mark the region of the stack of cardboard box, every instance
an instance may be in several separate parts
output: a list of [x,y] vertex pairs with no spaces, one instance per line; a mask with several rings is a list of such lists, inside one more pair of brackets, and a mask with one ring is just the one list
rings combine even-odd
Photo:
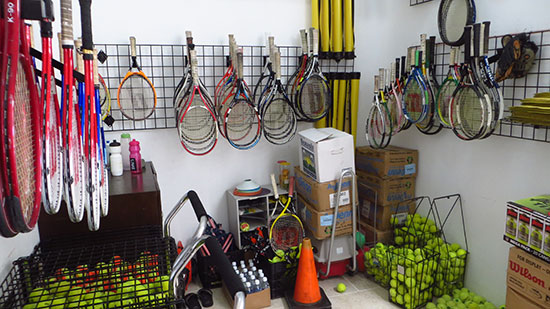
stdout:
[[[311,238],[314,245],[318,250],[315,256],[317,262],[324,263],[327,258],[330,239],[332,232],[337,236],[333,248],[332,261],[343,261],[353,256],[353,248],[347,250],[342,247],[352,242],[341,239],[346,237],[351,238],[353,226],[352,205],[354,186],[350,177],[344,179],[339,199],[336,198],[339,183],[339,179],[343,169],[354,168],[354,154],[353,137],[346,133],[330,128],[310,129],[300,132],[300,167],[295,167],[295,188],[298,194],[297,201],[297,212],[305,228],[307,236]],[[339,203],[335,231],[332,230],[336,204]]]
[[359,230],[365,235],[367,243],[378,242],[391,243],[392,234],[391,219],[396,216],[400,222],[406,219],[407,214],[414,212],[415,204],[403,202],[415,197],[415,183],[418,167],[418,151],[394,146],[390,146],[384,149],[373,149],[369,147],[357,147],[355,154],[355,160],[357,171],[359,207]]

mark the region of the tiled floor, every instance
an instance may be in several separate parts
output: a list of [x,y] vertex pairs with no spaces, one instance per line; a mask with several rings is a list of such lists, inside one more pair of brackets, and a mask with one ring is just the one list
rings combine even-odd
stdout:
[[[320,281],[320,286],[322,287],[332,303],[332,308],[354,309],[365,308],[374,309],[399,308],[388,302],[388,294],[387,290],[382,288],[375,283],[366,278],[363,273],[359,273],[354,276],[345,275],[344,277],[333,278]],[[231,308],[224,295],[222,289],[214,289],[214,306],[211,308]],[[288,308],[283,298],[273,299],[269,308]],[[344,283],[347,287],[346,292],[342,293],[335,292],[335,288],[338,283]],[[200,288],[197,284],[192,284],[187,292],[195,292]]]

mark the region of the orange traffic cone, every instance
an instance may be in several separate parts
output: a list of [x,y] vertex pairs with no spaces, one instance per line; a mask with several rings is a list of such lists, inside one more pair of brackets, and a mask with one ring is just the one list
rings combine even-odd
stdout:
[[304,238],[302,244],[295,287],[293,295],[290,290],[285,296],[285,297],[290,308],[305,308],[309,307],[320,308],[331,308],[331,304],[323,290],[320,288],[317,277],[311,242],[310,238]]

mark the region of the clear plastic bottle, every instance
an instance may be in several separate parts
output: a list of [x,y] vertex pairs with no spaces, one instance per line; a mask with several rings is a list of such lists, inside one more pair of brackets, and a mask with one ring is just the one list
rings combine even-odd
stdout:
[[263,290],[263,289],[259,280],[257,279],[255,279],[254,282],[254,284],[256,291],[260,291]]
[[261,286],[262,284],[263,289],[265,289],[269,288],[269,283],[267,277],[262,277],[261,279],[262,281]]
[[249,261],[249,266],[251,269],[254,265],[254,262],[251,258]]
[[255,282],[253,281],[257,279],[255,275],[252,274],[251,276],[249,273],[248,279],[249,277],[250,281]]
[[233,261],[232,264],[233,267],[237,267],[237,265],[236,261]]
[[121,134],[121,153],[123,165],[123,169],[126,170],[130,170],[130,157],[129,144],[131,140],[131,137],[129,133],[125,133]]
[[245,286],[247,293],[253,293],[253,292],[252,286],[250,282],[246,282],[246,288]]
[[257,278],[259,274],[257,270],[257,267],[253,266],[252,269],[253,274],[254,274]]

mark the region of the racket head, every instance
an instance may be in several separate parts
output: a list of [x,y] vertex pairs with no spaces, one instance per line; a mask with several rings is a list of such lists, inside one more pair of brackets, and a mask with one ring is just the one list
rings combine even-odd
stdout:
[[[41,176],[42,172],[41,161],[42,150],[40,134],[41,130],[39,120],[40,111],[38,107],[38,92],[35,86],[35,79],[29,53],[26,48],[21,48],[22,52],[17,58],[11,58],[18,63],[12,71],[6,85],[7,93],[6,129],[7,141],[12,147],[8,147],[7,168],[10,177],[9,180],[11,191],[7,201],[12,215],[12,223],[19,232],[30,232],[36,224],[40,213],[41,189]],[[19,38],[7,44],[15,44],[19,46]],[[21,35],[22,46],[26,46],[26,39]],[[22,26],[17,20],[17,27]],[[19,35],[18,29],[15,34]]]
[[209,104],[203,96],[199,87],[195,86],[192,94],[189,98],[190,102],[186,103],[187,108],[182,112],[178,124],[178,130],[181,143],[185,150],[194,155],[204,155],[209,153],[216,146],[218,135],[218,127],[215,115],[211,109]]
[[117,96],[118,106],[123,115],[129,119],[136,120],[143,120],[149,118],[155,110],[157,103],[157,98],[156,91],[152,83],[142,71],[129,71],[119,86]]
[[78,106],[75,104],[67,108],[67,112],[69,113],[67,125],[69,129],[66,138],[68,139],[65,146],[65,161],[66,166],[65,171],[65,198],[69,219],[75,223],[82,221],[84,214],[86,193],[85,190],[86,180],[85,165],[80,128],[80,120]]
[[453,125],[453,130],[458,137],[465,140],[471,140],[479,137],[484,131],[487,125],[485,108],[485,97],[475,88],[469,85],[465,85],[459,88],[453,96],[451,107],[451,122]]
[[45,109],[43,137],[43,158],[44,162],[42,186],[42,200],[45,211],[49,214],[55,214],[59,211],[63,197],[64,179],[63,169],[64,165],[63,160],[63,156],[62,137],[59,112],[59,107],[57,100],[55,81],[53,75],[49,75],[49,82],[51,86],[50,93],[45,95],[50,95],[49,99],[44,105]]
[[427,113],[428,106],[426,103],[426,98],[425,89],[417,75],[413,73],[408,78],[403,91],[402,104],[403,102],[403,112],[408,121],[413,124],[423,120]]
[[439,120],[444,126],[449,127],[451,126],[450,121],[449,106],[452,99],[453,94],[458,85],[458,81],[451,77],[446,78],[438,90],[436,104],[436,110],[439,117]]
[[261,117],[262,131],[265,138],[272,144],[280,145],[285,144],[292,140],[297,130],[297,120],[296,115],[290,101],[286,95],[282,90],[282,86],[279,82],[276,92],[266,104],[261,113]]
[[100,97],[101,115],[101,119],[104,120],[111,114],[111,97],[109,89],[105,81],[101,75],[99,75],[100,88],[100,92],[99,97]]
[[472,0],[441,0],[438,12],[438,28],[440,37],[445,44],[452,46],[459,46],[464,44],[464,27],[475,23],[475,7]]
[[385,143],[387,134],[385,128],[387,127],[385,123],[386,119],[383,112],[378,104],[374,104],[369,111],[369,113],[366,122],[366,137],[369,144],[372,148],[381,148]]
[[306,78],[300,86],[297,95],[297,105],[301,114],[311,121],[316,121],[324,118],[332,106],[332,92],[327,80],[319,73],[311,74],[307,79]]
[[297,247],[301,244],[304,237],[304,231],[302,223],[296,215],[289,213],[285,213],[280,216],[276,219],[272,225],[270,233],[270,243],[272,248],[275,252],[279,250],[287,251],[288,250]]
[[232,146],[238,149],[244,150],[252,148],[258,143],[261,136],[261,124],[260,117],[256,108],[248,98],[243,98],[238,92],[225,113],[224,118],[224,129],[226,138]]

